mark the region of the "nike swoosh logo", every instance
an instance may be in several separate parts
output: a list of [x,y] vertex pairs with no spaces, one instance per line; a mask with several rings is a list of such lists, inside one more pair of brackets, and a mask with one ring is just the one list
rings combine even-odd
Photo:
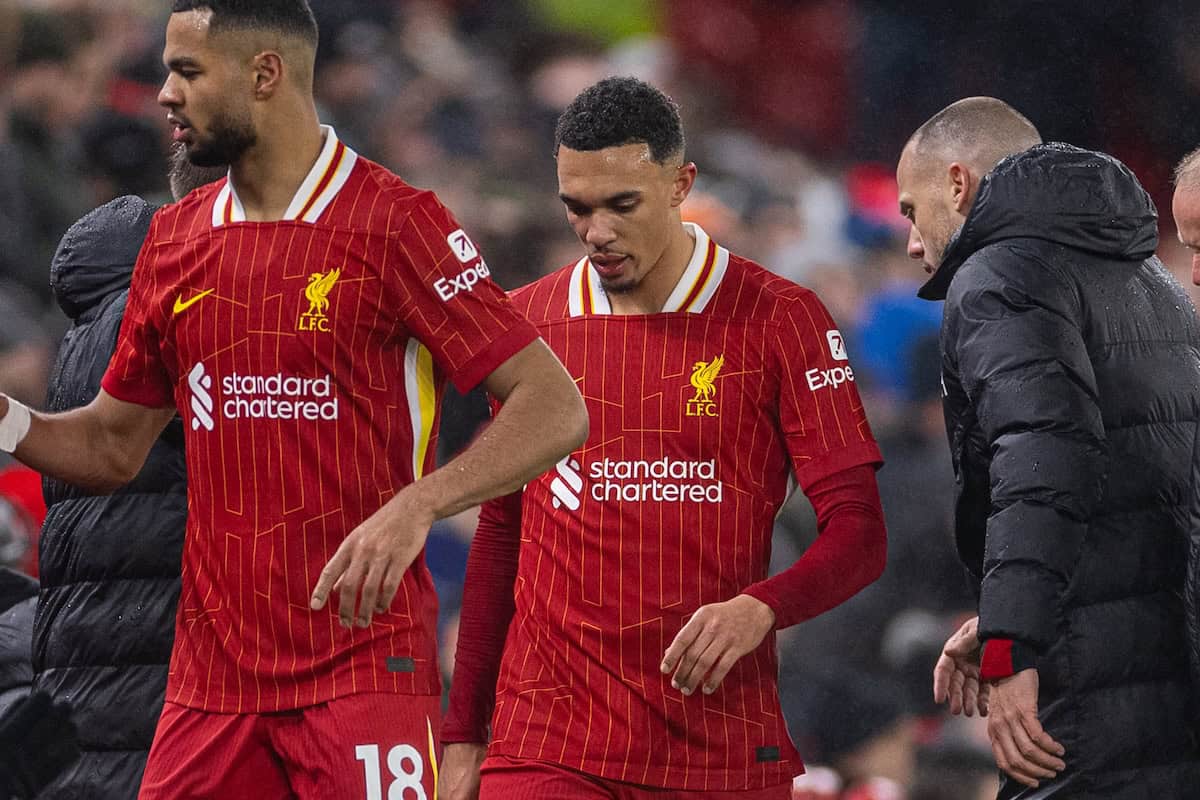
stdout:
[[173,314],[178,315],[215,291],[214,289],[209,289],[187,300],[183,300],[181,295],[176,298],[174,305],[174,309]]

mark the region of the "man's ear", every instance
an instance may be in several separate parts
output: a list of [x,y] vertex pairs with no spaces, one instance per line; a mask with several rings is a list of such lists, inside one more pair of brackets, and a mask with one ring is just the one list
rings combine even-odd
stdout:
[[947,179],[953,208],[961,217],[966,215],[973,201],[975,192],[977,188],[975,177],[969,167],[959,162],[952,162],[947,169]]
[[256,99],[263,100],[269,99],[280,87],[284,78],[285,67],[281,55],[274,51],[263,51],[254,57],[253,64],[255,75],[255,93]]
[[694,162],[688,162],[677,169],[672,189],[671,202],[672,207],[679,207],[686,199],[695,184],[698,169]]

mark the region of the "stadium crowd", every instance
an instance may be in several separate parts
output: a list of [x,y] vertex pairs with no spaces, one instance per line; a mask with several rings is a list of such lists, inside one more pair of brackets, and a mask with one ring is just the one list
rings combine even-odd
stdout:
[[[941,307],[915,297],[923,275],[903,250],[909,224],[897,214],[893,163],[909,131],[950,98],[982,92],[1004,98],[1031,116],[1048,138],[1110,151],[1136,170],[1160,209],[1160,256],[1191,292],[1190,257],[1175,239],[1168,216],[1170,166],[1200,139],[1200,122],[1179,112],[1200,98],[1200,62],[1184,45],[1176,9],[1113,1],[1066,17],[1028,3],[985,2],[969,17],[933,0],[905,4],[903,13],[867,0],[727,3],[720,0],[512,0],[312,0],[322,31],[315,89],[322,116],[348,145],[419,186],[433,188],[477,240],[497,283],[511,290],[578,258],[578,244],[563,221],[551,151],[555,119],[572,96],[607,74],[634,74],[660,86],[679,102],[700,178],[683,212],[724,245],[816,291],[843,329],[867,411],[887,463],[878,476],[891,543],[885,576],[845,605],[781,635],[781,688],[790,730],[810,770],[800,797],[928,800],[994,797],[996,783],[986,732],[978,719],[952,718],[932,702],[929,670],[948,635],[974,611],[974,598],[953,550],[951,470],[941,410],[937,347]],[[156,98],[164,72],[160,58],[167,5],[157,0],[0,0],[0,391],[41,408],[58,341],[68,326],[50,291],[49,264],[62,235],[81,215],[119,195],[138,194],[153,203],[166,203],[168,128]],[[0,465],[0,564],[37,576],[37,532],[45,512],[37,476],[15,463]],[[437,524],[426,553],[440,596],[443,673],[451,675],[463,576],[475,520],[470,512]],[[439,447],[444,459],[470,441],[488,411],[482,393],[448,397]],[[812,511],[801,498],[777,520],[774,562],[788,565],[817,536]],[[1068,62],[1051,63],[1045,52],[1067,40],[1077,43]],[[20,683],[23,675],[0,664],[0,679]]]

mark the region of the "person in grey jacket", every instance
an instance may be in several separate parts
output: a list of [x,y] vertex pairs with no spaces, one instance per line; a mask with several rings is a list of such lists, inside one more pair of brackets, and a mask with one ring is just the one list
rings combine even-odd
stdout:
[[903,150],[897,170],[900,208],[912,224],[907,251],[932,274],[920,296],[945,302],[940,344],[945,416],[957,481],[956,534],[959,552],[979,592],[979,615],[949,640],[935,670],[935,693],[956,711],[987,713],[993,753],[1005,775],[1000,798],[1194,799],[1200,783],[1200,767],[1188,673],[1182,598],[1193,439],[1200,410],[1200,323],[1185,292],[1156,257],[1157,210],[1130,170],[1112,157],[1062,144],[1044,144],[1032,123],[998,99],[969,97],[944,109],[919,128]]
[[[38,797],[48,800],[87,797],[135,800],[163,701],[180,583],[180,565],[187,509],[182,423],[177,418],[165,428],[136,479],[112,496],[99,496],[49,478],[43,484],[48,511],[42,532],[39,559],[41,588],[34,634],[35,687],[58,700],[70,700],[83,756]],[[93,211],[70,228],[61,241],[51,267],[51,284],[60,306],[73,323],[63,340],[50,382],[46,409],[59,412],[88,403],[97,393],[120,329],[134,264],[155,208],[140,197],[125,195]],[[195,169],[177,151],[170,174],[175,198],[222,175],[224,171]]]

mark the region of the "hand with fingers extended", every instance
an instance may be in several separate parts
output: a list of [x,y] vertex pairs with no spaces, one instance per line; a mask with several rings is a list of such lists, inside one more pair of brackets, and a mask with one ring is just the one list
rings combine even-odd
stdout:
[[763,602],[748,595],[739,595],[730,600],[700,607],[678,633],[665,653],[660,670],[665,674],[675,673],[671,684],[685,695],[691,695],[702,682],[705,695],[714,693],[735,663],[760,645],[775,623],[775,613]]
[[1027,786],[1036,788],[1042,780],[1052,779],[1066,768],[1063,758],[1066,749],[1044,731],[1037,716],[1039,677],[1036,669],[1027,669],[993,683],[991,694],[988,732],[994,756],[999,767],[1013,779]]
[[952,715],[964,714],[970,718],[977,710],[981,717],[989,714],[990,686],[980,680],[980,660],[982,645],[978,637],[978,617],[971,617],[947,641],[934,669],[934,700],[938,703],[948,703]]
[[386,613],[407,570],[424,546],[431,526],[435,520],[434,514],[415,501],[409,493],[402,491],[353,530],[343,541],[320,575],[310,601],[310,608],[318,611],[324,608],[331,593],[337,592],[339,618],[344,627],[368,627],[375,613]]
[[486,755],[487,746],[483,744],[466,742],[445,744],[439,776],[437,797],[441,800],[477,800],[481,784],[480,769]]

